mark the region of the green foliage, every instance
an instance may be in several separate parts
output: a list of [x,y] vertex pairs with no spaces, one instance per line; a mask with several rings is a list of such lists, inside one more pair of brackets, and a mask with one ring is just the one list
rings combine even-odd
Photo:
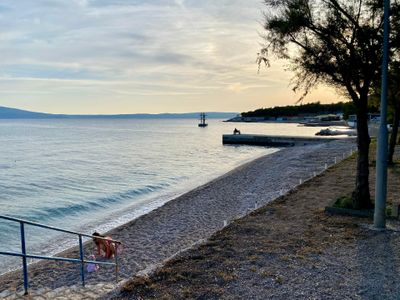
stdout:
[[392,208],[391,207],[387,207],[386,210],[386,215],[388,216],[392,216]]
[[353,209],[353,205],[352,200],[351,198],[346,196],[342,196],[337,199],[333,205],[333,207],[342,208]]
[[353,102],[342,102],[331,104],[320,104],[320,102],[313,103],[299,105],[287,106],[281,106],[270,108],[264,108],[242,113],[242,117],[272,117],[287,116],[310,115],[332,114],[339,113],[344,113],[345,118],[351,114],[355,114],[355,108]]
[[[350,197],[344,196],[342,196],[338,198],[333,205],[333,207],[340,208],[350,209],[354,209],[352,200]],[[386,215],[388,216],[392,216],[392,208],[390,207],[386,207]]]
[[[358,158],[356,187],[352,196],[354,206],[358,208],[367,208],[371,207],[368,176],[369,137],[367,120],[368,104],[368,97],[374,84],[380,80],[383,53],[382,49],[383,35],[383,0],[375,0],[360,1],[354,0],[264,0],[266,7],[264,29],[265,43],[259,54],[257,61],[260,66],[263,62],[268,66],[270,56],[274,55],[279,58],[288,60],[294,75],[293,81],[294,85],[293,91],[303,90],[300,100],[306,96],[309,91],[319,83],[323,83],[334,87],[347,94],[352,100],[356,108],[357,120],[357,128]],[[389,38],[390,48],[390,58],[399,61],[400,39],[400,0],[391,0],[390,5],[390,25],[391,29]]]
[[[400,77],[400,62],[394,61],[389,65],[388,84],[388,123],[393,123],[394,119],[394,115],[396,110],[400,110],[400,91],[399,87]],[[379,107],[381,99],[381,81],[374,83],[371,93],[369,97],[369,105],[372,106]]]
[[[336,0],[287,0],[283,1],[269,0],[264,0],[266,7],[264,29],[265,46],[260,51],[258,60],[259,66],[263,61],[269,66],[269,59],[272,54],[280,58],[289,60],[295,75],[294,80],[294,90],[303,90],[305,95],[318,83],[328,84],[346,92],[357,106],[367,104],[367,96],[373,83],[379,81],[382,55],[383,27],[382,19],[383,13],[383,1],[379,0],[362,1]],[[391,0],[391,33],[390,38],[392,57],[398,57],[400,42],[399,28],[400,12],[399,0]]]

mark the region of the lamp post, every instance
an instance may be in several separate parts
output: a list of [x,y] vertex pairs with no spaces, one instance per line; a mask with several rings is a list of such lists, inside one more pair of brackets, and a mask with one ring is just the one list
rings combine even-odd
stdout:
[[379,132],[377,149],[376,160],[376,174],[375,197],[374,223],[374,227],[379,228],[385,228],[386,224],[386,207],[387,185],[387,178],[388,134],[386,116],[387,118],[387,89],[389,42],[389,20],[390,0],[384,0],[384,25],[383,48],[382,74],[381,97],[381,102],[380,107],[381,111]]

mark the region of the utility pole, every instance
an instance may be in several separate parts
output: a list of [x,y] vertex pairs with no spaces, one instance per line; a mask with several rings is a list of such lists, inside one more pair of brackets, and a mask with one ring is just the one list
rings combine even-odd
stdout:
[[381,95],[381,102],[380,107],[381,113],[376,159],[376,175],[375,196],[374,227],[379,228],[386,228],[386,208],[387,186],[387,170],[388,146],[387,113],[387,90],[389,52],[389,22],[390,0],[384,0],[384,25],[383,48],[382,74]]

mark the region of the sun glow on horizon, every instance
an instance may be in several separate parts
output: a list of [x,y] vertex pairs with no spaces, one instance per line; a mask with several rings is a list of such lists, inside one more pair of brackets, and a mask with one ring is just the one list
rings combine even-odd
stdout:
[[[258,75],[255,60],[259,48],[263,5],[259,0],[241,1],[191,1],[187,0],[121,1],[117,0],[103,1],[62,0],[56,2],[23,0],[19,1],[5,0],[0,4],[0,23],[4,29],[1,36],[0,50],[2,54],[0,69],[0,105],[41,112],[69,114],[105,114],[210,111],[242,112],[260,108],[295,104],[300,95],[292,93],[289,83],[293,74],[284,71],[284,62],[273,62],[271,68],[263,68]],[[343,101],[331,88],[319,87],[305,99],[303,103],[319,101],[325,103]]]

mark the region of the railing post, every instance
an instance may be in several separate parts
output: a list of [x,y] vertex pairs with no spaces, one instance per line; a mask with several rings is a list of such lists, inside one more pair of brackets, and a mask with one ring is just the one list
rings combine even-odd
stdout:
[[24,285],[25,295],[28,295],[29,292],[28,291],[29,286],[28,281],[28,271],[26,253],[26,247],[25,236],[24,223],[22,222],[20,222],[20,226],[21,244],[21,251],[23,255],[22,258],[23,265],[23,269]]
[[115,244],[115,266],[116,280],[116,284],[118,281],[118,245],[120,244],[116,243]]
[[[85,286],[85,263],[87,262],[84,258],[83,237],[93,237],[86,234],[64,230],[59,228],[48,226],[41,224],[23,220],[0,215],[0,219],[4,219],[15,222],[20,223],[20,231],[21,249],[21,253],[10,252],[6,252],[0,251],[0,255],[6,255],[17,256],[22,258],[23,270],[23,274],[25,295],[29,295],[28,267],[27,258],[42,259],[54,260],[59,261],[66,261],[74,263],[81,263],[81,273],[82,285]],[[38,227],[59,231],[64,232],[71,234],[78,235],[79,239],[79,243],[80,259],[74,258],[52,257],[37,255],[33,255],[27,254],[26,245],[25,224]],[[118,282],[119,269],[118,254],[118,247],[122,243],[113,240],[109,241],[108,238],[102,238],[102,239],[115,244],[115,263],[109,262],[95,262],[96,264],[103,265],[115,265],[116,282]]]
[[80,252],[81,268],[81,274],[82,286],[85,287],[85,283],[84,264],[84,252],[83,248],[82,235],[79,235],[79,248]]

